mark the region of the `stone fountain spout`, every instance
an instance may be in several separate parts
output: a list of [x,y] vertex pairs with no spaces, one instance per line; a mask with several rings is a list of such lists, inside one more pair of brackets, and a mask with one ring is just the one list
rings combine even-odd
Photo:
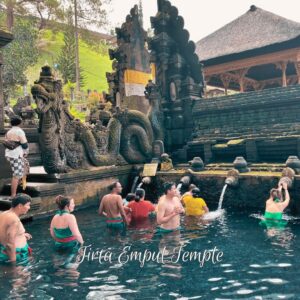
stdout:
[[231,170],[229,170],[227,174],[226,181],[225,179],[225,184],[232,187],[238,185],[239,173],[237,170],[233,169]]
[[286,183],[288,188],[291,188],[293,184],[294,180],[295,172],[294,170],[288,167],[282,171],[282,174],[278,184],[279,187],[282,183]]

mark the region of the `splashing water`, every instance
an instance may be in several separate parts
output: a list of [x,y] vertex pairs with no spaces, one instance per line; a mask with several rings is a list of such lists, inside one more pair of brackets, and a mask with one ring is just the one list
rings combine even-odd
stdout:
[[137,189],[142,187],[143,183],[144,182],[142,182],[138,184]]
[[180,193],[182,185],[182,182],[180,182],[177,186],[176,188],[179,192]]
[[136,189],[137,182],[139,178],[139,176],[135,176],[131,189],[131,193],[134,193]]
[[222,191],[219,201],[218,205],[218,209],[216,210],[221,210],[222,208],[223,199],[224,197],[227,186],[227,184],[225,184]]

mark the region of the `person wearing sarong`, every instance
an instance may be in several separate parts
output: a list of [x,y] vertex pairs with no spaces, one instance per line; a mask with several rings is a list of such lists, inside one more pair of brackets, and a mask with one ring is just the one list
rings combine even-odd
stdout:
[[27,240],[31,239],[31,235],[28,233],[26,233],[23,225],[20,220],[20,216],[25,214],[29,211],[31,202],[31,197],[25,194],[17,194],[13,199],[12,197],[11,209],[1,213],[0,216],[0,262],[4,263],[11,262],[17,262],[17,263],[26,261],[31,253],[31,249],[28,245]]
[[101,201],[98,212],[100,216],[103,215],[107,217],[106,222],[107,228],[115,230],[119,230],[123,231],[129,223],[126,217],[126,214],[123,205],[123,201],[120,195],[122,191],[122,185],[118,182],[114,182],[110,187],[111,193],[104,196]]
[[[281,183],[278,189],[271,189],[269,198],[266,202],[266,208],[264,216],[264,221],[263,219],[260,223],[261,225],[265,225],[268,227],[266,228],[275,227],[284,227],[287,223],[288,222],[282,219],[284,209],[289,205],[290,198],[287,186],[287,183],[283,182],[284,183]],[[284,189],[285,193],[285,199],[283,202],[282,197],[282,189]]]
[[77,223],[76,218],[72,213],[75,207],[74,200],[69,197],[60,195],[56,197],[56,202],[59,209],[56,213],[51,222],[50,231],[51,235],[55,242],[55,250],[77,250],[84,242],[81,234],[78,227]]
[[24,159],[28,154],[29,149],[25,133],[20,127],[22,120],[19,116],[15,116],[11,118],[11,122],[12,128],[7,132],[5,136],[7,140],[16,142],[16,148],[12,149],[5,149],[5,156],[10,164],[12,172],[11,189],[11,199],[16,195],[17,189],[20,179],[22,179],[25,174],[24,163]]

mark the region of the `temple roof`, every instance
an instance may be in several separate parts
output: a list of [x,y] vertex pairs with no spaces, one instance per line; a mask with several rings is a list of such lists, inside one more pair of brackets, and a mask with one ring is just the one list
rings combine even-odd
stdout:
[[196,52],[201,62],[218,59],[220,64],[221,57],[227,57],[230,56],[245,52],[251,51],[255,49],[265,48],[269,46],[283,43],[300,37],[300,23],[292,21],[252,5],[247,12],[223,27],[197,42],[197,47]]

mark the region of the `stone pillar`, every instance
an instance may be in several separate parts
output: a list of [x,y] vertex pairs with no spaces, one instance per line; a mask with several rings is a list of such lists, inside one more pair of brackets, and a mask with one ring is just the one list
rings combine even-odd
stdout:
[[204,143],[204,157],[205,163],[206,163],[210,162],[213,158],[213,154],[211,149],[212,145],[210,143],[206,143],[205,145]]
[[298,80],[298,84],[300,84],[300,61],[296,61],[295,63],[294,61],[294,65],[296,70]]
[[240,86],[240,91],[242,94],[245,90],[245,84],[244,79],[248,71],[248,68],[244,69],[243,69],[236,71],[236,73],[238,77],[238,82]]
[[0,135],[4,130],[4,104],[3,91],[2,74],[2,67],[3,61],[1,53],[0,54]]
[[276,66],[276,68],[280,69],[282,72],[282,87],[287,87],[287,78],[286,74],[287,62],[283,61],[281,62],[279,62],[275,64]]
[[287,87],[287,79],[286,74],[287,62],[281,62],[280,64],[282,72],[282,87]]
[[222,74],[220,75],[220,79],[222,82],[223,86],[225,90],[225,95],[228,95],[228,89],[231,79],[230,75],[226,74]]

